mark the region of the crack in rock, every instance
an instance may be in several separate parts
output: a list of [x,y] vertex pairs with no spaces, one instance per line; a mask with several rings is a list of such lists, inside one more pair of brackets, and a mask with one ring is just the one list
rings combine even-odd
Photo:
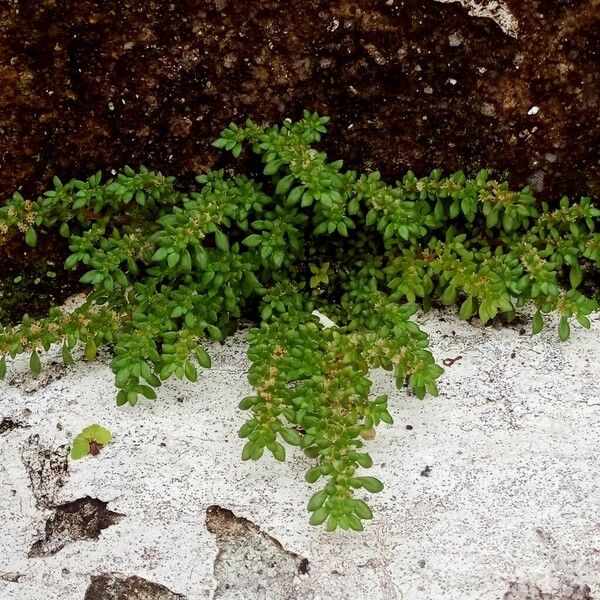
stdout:
[[23,428],[27,426],[22,423],[11,418],[3,418],[0,422],[0,435],[4,434],[17,428]]
[[56,496],[59,490],[64,484],[68,471],[67,457],[68,453],[68,446],[64,445],[52,450],[42,446],[38,435],[32,435],[28,439],[22,451],[21,456],[30,481],[31,489],[38,508],[43,509],[53,508],[56,504]]
[[164,586],[147,580],[137,576],[128,576],[124,574],[116,572],[111,572],[98,575],[91,576],[91,582],[85,593],[84,600],[186,600],[184,596],[173,592]]
[[559,593],[543,592],[540,587],[530,582],[511,582],[508,591],[503,595],[503,600],[593,600],[590,588],[586,585],[580,585],[576,584],[566,585]]
[[214,575],[217,581],[217,588],[212,598],[228,600],[254,598],[258,599],[275,598],[283,600],[301,600],[315,597],[314,593],[307,589],[300,589],[301,580],[300,576],[309,572],[309,562],[295,553],[285,549],[279,541],[261,530],[258,526],[245,518],[236,516],[232,511],[218,506],[209,506],[206,512],[206,528],[216,536],[218,551],[214,565]]
[[503,1],[499,0],[436,0],[434,1],[445,3],[459,2],[467,11],[469,15],[475,17],[489,18],[495,22],[502,30],[507,35],[516,38],[518,37],[518,21]]
[[0,572],[0,580],[9,582],[13,583],[17,583],[27,575],[17,572]]
[[70,543],[84,539],[98,539],[101,531],[118,522],[125,515],[108,510],[106,502],[88,497],[84,497],[57,507],[53,515],[46,521],[45,530],[45,537],[34,543],[28,554],[29,558],[53,555]]

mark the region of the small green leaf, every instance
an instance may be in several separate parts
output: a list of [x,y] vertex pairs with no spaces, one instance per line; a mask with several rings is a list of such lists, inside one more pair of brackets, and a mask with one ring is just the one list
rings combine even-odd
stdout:
[[195,354],[199,364],[204,368],[211,368],[211,357],[203,348],[198,346],[195,350]]
[[224,138],[218,138],[218,139],[213,142],[212,141],[212,146],[213,146],[220,149],[224,148],[225,146],[228,142],[228,140]]
[[41,364],[40,359],[38,354],[35,350],[31,353],[29,364],[31,372],[35,376],[39,375],[41,371]]
[[349,515],[347,518],[349,527],[353,530],[356,531],[363,531],[364,528],[361,521],[357,516],[353,515]]
[[220,231],[218,229],[215,233],[215,244],[217,248],[225,252],[229,252],[229,241],[227,235]]
[[196,382],[198,378],[197,370],[196,369],[192,363],[188,361],[187,360],[184,367],[185,373],[185,375],[188,380],[192,382]]
[[278,171],[282,164],[282,161],[278,160],[273,160],[269,162],[268,162],[264,168],[263,173],[266,175],[274,175]]
[[370,209],[367,214],[365,221],[367,226],[371,226],[375,224],[377,221],[379,217],[378,212],[374,209]]
[[273,253],[272,258],[273,262],[277,268],[281,267],[282,264],[285,256],[283,249],[279,248],[277,248]]
[[62,351],[62,357],[64,364],[70,366],[74,365],[74,360],[70,351],[67,344],[63,342]]
[[151,387],[147,385],[138,385],[136,388],[138,392],[142,394],[145,398],[150,399],[156,399],[157,396],[155,390]]
[[281,462],[285,461],[285,447],[278,442],[274,442],[268,446],[270,450],[275,459]]
[[2,356],[0,359],[0,380],[4,379],[6,375],[7,368],[6,363],[6,357]]
[[153,255],[151,260],[155,262],[159,262],[163,260],[167,257],[168,252],[167,248],[163,247],[159,247]]
[[382,482],[374,477],[368,476],[365,476],[357,478],[360,482],[361,486],[368,491],[372,493],[376,493],[382,491],[384,487]]
[[326,499],[328,495],[326,490],[321,490],[313,495],[310,499],[307,507],[308,511],[312,512],[317,510],[321,508]]
[[339,234],[347,238],[348,234],[347,228],[344,222],[340,221],[337,225],[337,230]]
[[255,445],[253,441],[248,441],[244,446],[242,452],[241,458],[244,462],[251,459],[255,449]]
[[533,335],[537,334],[543,330],[544,324],[543,318],[541,313],[540,310],[537,310],[533,318],[532,325],[532,333]]
[[295,178],[293,174],[291,174],[281,178],[278,183],[275,190],[276,194],[281,195],[286,194],[290,188]]
[[98,424],[92,424],[82,430],[78,437],[83,437],[89,441],[93,441],[104,446],[110,443],[112,439],[112,435],[110,431],[102,426]]
[[85,356],[88,361],[93,361],[96,357],[97,350],[94,338],[89,338],[85,344],[84,353]]
[[33,247],[36,245],[37,241],[37,234],[35,230],[31,227],[29,227],[25,235],[25,241],[28,246]]
[[302,437],[296,430],[290,429],[285,428],[280,430],[279,432],[282,438],[289,444],[293,446],[300,446],[302,442]]
[[116,400],[117,407],[118,406],[122,406],[127,403],[127,391],[125,390],[120,390],[117,395]]
[[327,507],[321,507],[313,512],[310,518],[309,523],[314,526],[317,526],[321,524],[326,520],[329,515],[329,511]]
[[257,402],[258,401],[258,397],[254,396],[251,396],[243,398],[239,403],[237,407],[241,410],[248,410],[254,406]]
[[65,270],[69,270],[73,268],[77,263],[79,259],[79,258],[77,254],[71,254],[65,261],[64,266]]
[[570,283],[572,288],[574,289],[578,287],[582,281],[583,276],[582,271],[578,263],[574,263],[570,270]]
[[69,226],[67,222],[63,222],[60,227],[59,229],[59,233],[62,237],[67,238],[68,238],[70,234],[70,230]]
[[565,341],[569,338],[570,334],[570,326],[567,318],[563,316],[560,320],[559,327],[559,337],[561,341]]
[[588,329],[591,327],[591,323],[588,317],[584,315],[577,315],[577,317],[576,318],[580,325],[585,328]]
[[505,213],[505,214],[502,221],[502,225],[505,231],[509,232],[513,229],[514,223],[513,217],[507,213]]
[[313,467],[309,469],[308,470],[305,475],[305,478],[308,483],[314,483],[318,480],[322,473],[321,472],[321,468],[319,467]]
[[70,457],[75,460],[78,460],[88,455],[90,450],[90,445],[89,440],[81,436],[77,436],[74,440],[71,448]]
[[462,304],[459,312],[459,316],[461,320],[466,320],[472,315],[474,311],[473,303],[473,299],[470,295]]
[[251,458],[256,461],[260,459],[262,457],[264,450],[263,446],[256,444],[255,445],[252,454]]
[[369,468],[373,465],[373,461],[370,455],[368,454],[359,454],[356,460],[357,463],[364,468]]
[[258,246],[261,242],[262,241],[262,237],[260,235],[256,234],[251,234],[242,241],[243,244],[251,248]]
[[292,206],[296,204],[300,201],[305,189],[303,186],[298,186],[291,190],[287,198],[287,206]]
[[353,504],[353,509],[355,514],[361,519],[373,519],[373,514],[369,506],[362,500],[358,499],[354,499]]

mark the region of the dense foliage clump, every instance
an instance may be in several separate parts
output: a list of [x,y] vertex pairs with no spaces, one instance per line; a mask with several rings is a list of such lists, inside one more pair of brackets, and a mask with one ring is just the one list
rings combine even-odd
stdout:
[[[28,352],[33,373],[41,370],[40,351],[61,343],[65,363],[72,363],[72,350],[80,343],[90,361],[102,344],[114,344],[113,367],[118,405],[156,397],[156,389],[171,376],[197,381],[199,368],[210,368],[211,360],[201,342],[208,337],[219,341],[235,330],[239,318],[252,318],[259,325],[249,331],[250,381],[256,391],[239,405],[250,414],[239,435],[246,440],[241,458],[258,460],[266,449],[279,461],[285,458],[285,445],[299,446],[315,462],[305,475],[309,483],[323,482],[308,504],[312,524],[360,530],[372,513],[357,491],[379,492],[382,482],[361,472],[373,463],[364,446],[381,422],[392,423],[386,396],[372,397],[368,370],[379,367],[394,372],[398,387],[407,386],[419,397],[437,393],[436,381],[442,372],[428,349],[428,337],[412,319],[419,305],[427,311],[433,302],[459,306],[460,319],[478,318],[484,323],[501,313],[511,319],[526,302],[534,305],[533,333],[542,330],[545,313],[560,313],[559,337],[566,340],[574,320],[586,328],[596,302],[579,291],[586,272],[600,263],[600,237],[593,229],[600,212],[587,197],[572,205],[565,197],[557,210],[537,206],[529,188],[514,192],[483,170],[471,178],[460,171],[444,178],[438,169],[422,179],[409,172],[393,186],[381,180],[378,172],[357,174],[315,148],[329,119],[305,112],[303,120],[263,128],[248,120],[243,128],[231,124],[214,144],[239,156],[246,146],[261,159],[263,175],[255,178],[216,171],[197,177],[198,187],[191,192],[180,189],[173,178],[141,168],[137,173],[128,167],[116,177],[103,182],[100,172],[86,180],[59,181],[36,202],[16,194],[0,211],[0,235],[5,239],[18,227],[28,244],[35,246],[39,229],[57,228],[71,247],[64,269],[85,269],[81,281],[93,287],[86,301],[72,312],[53,307],[45,319],[30,319],[0,330],[0,375],[6,371],[5,357]],[[315,309],[332,319],[337,326],[323,328]]]

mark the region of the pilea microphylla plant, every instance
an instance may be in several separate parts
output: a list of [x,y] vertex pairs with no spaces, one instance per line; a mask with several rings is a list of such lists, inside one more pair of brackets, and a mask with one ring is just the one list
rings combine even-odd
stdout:
[[[214,171],[197,177],[197,189],[182,190],[172,178],[140,167],[103,182],[101,174],[64,183],[55,177],[53,188],[33,202],[16,193],[0,211],[0,234],[5,241],[16,227],[33,247],[39,229],[57,228],[72,250],[64,269],[84,269],[81,280],[93,288],[82,305],[70,312],[54,306],[44,318],[2,328],[0,335],[1,375],[6,371],[5,357],[28,353],[33,374],[41,369],[40,352],[59,342],[65,363],[72,363],[72,350],[80,343],[90,361],[102,345],[112,344],[117,403],[135,405],[141,396],[153,399],[161,382],[173,376],[196,382],[199,368],[208,369],[212,362],[202,343],[207,337],[219,341],[234,331],[242,317],[259,324],[249,331],[250,382],[256,392],[239,403],[250,415],[238,434],[246,440],[241,458],[258,460],[267,449],[277,460],[285,460],[286,445],[297,446],[313,461],[305,476],[309,483],[321,485],[308,503],[312,525],[359,530],[373,514],[361,491],[378,492],[383,486],[379,479],[363,474],[373,463],[364,446],[380,423],[392,423],[387,396],[372,397],[369,370],[380,367],[393,372],[398,387],[408,386],[419,398],[438,392],[436,382],[442,372],[428,349],[428,337],[411,318],[419,307],[427,311],[433,302],[459,306],[459,317],[487,322],[500,313],[510,320],[527,303],[534,305],[533,333],[541,331],[546,313],[560,313],[559,338],[566,340],[575,321],[585,328],[597,303],[579,291],[583,278],[600,263],[600,237],[593,229],[600,212],[587,197],[574,204],[562,198],[559,208],[538,207],[530,190],[512,191],[484,170],[471,177],[460,171],[444,178],[438,169],[420,179],[410,172],[394,185],[383,182],[378,172],[357,174],[313,147],[326,131],[327,118],[306,112],[301,120],[263,128],[249,120],[242,128],[231,124],[213,144],[238,156],[247,148],[263,161],[263,176],[254,178]],[[328,316],[337,326],[324,328],[314,310]]]

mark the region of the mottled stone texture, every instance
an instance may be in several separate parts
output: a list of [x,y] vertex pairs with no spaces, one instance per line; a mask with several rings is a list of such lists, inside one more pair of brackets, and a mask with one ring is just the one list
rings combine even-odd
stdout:
[[172,592],[166,587],[146,580],[137,576],[129,576],[119,573],[105,573],[103,574],[91,577],[91,583],[85,594],[84,600],[185,600],[184,596]]
[[38,191],[55,173],[65,178],[142,162],[189,180],[194,173],[227,163],[207,145],[227,122],[251,117],[262,122],[298,117],[303,106],[333,116],[333,126],[325,145],[330,153],[356,168],[377,167],[390,179],[410,168],[423,174],[436,165],[447,169],[493,167],[500,172],[509,171],[513,185],[532,183],[542,198],[554,199],[561,194],[599,193],[600,2],[596,0],[508,0],[504,2],[518,23],[518,39],[505,34],[493,20],[470,16],[461,4],[416,0],[103,0],[5,0],[0,3],[0,194],[21,187],[29,194]]

